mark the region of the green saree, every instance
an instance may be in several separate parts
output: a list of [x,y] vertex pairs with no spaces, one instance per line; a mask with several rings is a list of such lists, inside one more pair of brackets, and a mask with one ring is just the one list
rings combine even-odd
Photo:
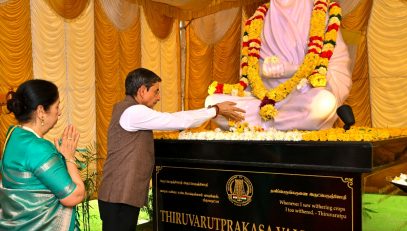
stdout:
[[75,190],[76,186],[68,174],[63,156],[57,151],[54,145],[50,142],[37,136],[33,131],[17,126],[9,129],[2,160],[1,169],[2,178],[0,184],[0,230],[76,230],[75,217],[75,208],[64,206],[58,201],[68,196]]

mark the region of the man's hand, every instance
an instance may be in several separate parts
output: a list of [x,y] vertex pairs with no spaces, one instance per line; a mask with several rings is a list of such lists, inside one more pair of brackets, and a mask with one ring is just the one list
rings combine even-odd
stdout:
[[221,115],[228,119],[236,121],[240,121],[244,120],[244,116],[245,110],[242,109],[235,106],[236,104],[236,103],[228,101],[224,101],[226,102],[223,102],[216,104],[218,106],[219,110],[219,115]]

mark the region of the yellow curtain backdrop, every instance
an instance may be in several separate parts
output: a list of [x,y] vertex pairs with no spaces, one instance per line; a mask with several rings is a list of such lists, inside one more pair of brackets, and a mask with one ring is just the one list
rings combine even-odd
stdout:
[[96,124],[95,123],[95,102],[94,35],[88,31],[94,31],[93,10],[93,2],[87,5],[82,15],[74,20],[67,21],[63,18],[54,12],[44,0],[31,0],[31,7],[32,41],[34,78],[39,78],[51,81],[57,85],[59,89],[61,114],[55,127],[46,134],[45,138],[51,140],[55,137],[61,137],[63,130],[68,124],[74,124],[80,133],[81,137],[78,146],[82,148],[87,146],[95,141]]
[[[353,62],[353,66],[352,79],[353,83],[349,97],[344,104],[349,104],[352,108],[355,116],[356,126],[371,126],[371,116],[370,93],[368,62],[368,54],[366,33],[370,15],[372,4],[372,0],[361,0],[357,6],[349,13],[344,16],[342,23],[341,31],[344,39],[350,48],[355,45],[356,53]],[[339,119],[335,125],[342,127],[344,125]]]
[[133,69],[141,65],[140,30],[139,17],[136,18],[136,23],[131,24],[131,27],[123,31],[118,30],[105,14],[101,1],[95,0],[95,51],[96,73],[96,130],[98,146],[98,157],[100,158],[97,162],[97,168],[100,178],[107,152],[107,131],[111,116],[112,109],[114,104],[124,98],[125,93],[124,86],[124,82],[128,72]]
[[[0,95],[5,96],[11,87],[14,90],[23,82],[32,78],[33,73],[32,60],[32,43],[31,34],[30,11],[30,6],[29,1],[23,0],[10,0],[1,4],[0,5],[0,26],[1,30],[0,37]],[[6,132],[9,126],[9,125],[17,123],[11,114],[6,114],[5,106],[3,106],[0,111],[0,156],[1,158]]]
[[128,1],[106,0],[100,0],[101,6],[106,16],[113,25],[117,29],[121,31],[125,31],[137,22],[136,18],[139,18],[139,5]]
[[369,63],[371,94],[372,116],[372,127],[407,127],[407,51],[407,22],[406,18],[407,12],[407,1],[401,0],[395,0],[391,1],[385,0],[375,0],[373,4],[372,11],[368,31]]
[[237,14],[241,14],[241,8],[230,8],[232,9],[227,9],[216,13],[211,15],[205,16],[201,18],[192,20],[190,25],[198,39],[204,43],[208,45],[216,44],[218,42],[224,37],[226,31],[230,30],[231,24],[235,21]]
[[188,26],[187,31],[187,47],[185,91],[185,109],[195,109],[203,107],[205,99],[208,94],[207,89],[210,83],[215,80],[224,83],[235,83],[239,80],[240,52],[240,44],[242,16],[241,9],[228,30],[220,41],[213,45],[209,45],[200,40],[194,31],[193,27]]
[[87,6],[90,1],[88,0],[44,0],[57,14],[66,19],[74,19],[78,17],[84,10]]
[[174,20],[171,18],[161,14],[156,14],[158,13],[150,8],[146,7],[147,8],[143,8],[144,16],[145,16],[145,20],[147,23],[152,32],[155,36],[156,37],[160,39],[164,39],[168,37],[168,36],[172,31]]
[[161,25],[171,29],[163,29],[165,30],[169,30],[168,37],[161,39],[155,35],[149,25],[144,9],[140,19],[141,23],[141,54],[142,58],[141,62],[143,67],[147,68],[153,71],[162,78],[162,82],[160,85],[160,93],[161,99],[154,108],[159,111],[174,112],[181,109],[181,95],[180,78],[181,74],[180,65],[180,52],[179,48],[180,44],[179,35],[179,20],[173,20],[171,25],[167,24]]

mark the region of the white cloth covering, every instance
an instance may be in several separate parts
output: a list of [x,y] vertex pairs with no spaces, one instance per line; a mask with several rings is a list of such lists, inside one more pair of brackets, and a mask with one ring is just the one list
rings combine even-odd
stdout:
[[[253,96],[240,97],[227,95],[217,94],[208,96],[205,103],[207,105],[221,102],[226,100],[236,102],[238,107],[246,110],[245,119],[251,125],[261,126],[266,129],[272,127],[281,130],[291,130],[295,129],[304,130],[317,130],[330,128],[337,118],[336,113],[336,108],[342,105],[345,100],[348,96],[352,84],[350,68],[350,60],[347,47],[342,38],[339,30],[335,49],[328,66],[327,81],[327,86],[324,88],[313,88],[309,87],[301,90],[294,90],[289,94],[287,98],[275,104],[278,114],[273,120],[267,121],[263,121],[259,114],[259,110],[260,100]],[[308,34],[310,26],[310,21],[313,4],[313,0],[271,0],[269,9],[265,17],[262,36],[262,41],[260,53],[261,58],[259,67],[262,67],[262,59],[274,55],[279,57],[282,62],[286,62],[295,65],[301,65],[307,50]],[[279,78],[262,78],[263,82],[267,89],[273,88],[286,81],[292,76],[283,76]],[[227,121],[222,118],[218,118],[214,121],[224,129],[228,129]],[[251,90],[249,86],[247,91]]]

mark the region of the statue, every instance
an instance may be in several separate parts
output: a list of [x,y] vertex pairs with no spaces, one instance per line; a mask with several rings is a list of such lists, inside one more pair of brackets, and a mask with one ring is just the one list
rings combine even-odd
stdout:
[[[339,5],[328,0],[301,0],[271,0],[269,4],[265,4],[259,7],[253,16],[246,21],[244,29],[241,59],[241,77],[238,84],[224,84],[213,82],[208,88],[209,95],[204,104],[209,105],[224,101],[231,101],[236,102],[237,106],[245,110],[245,121],[254,126],[260,126],[266,129],[273,127],[278,130],[317,130],[331,128],[337,118],[336,111],[337,107],[341,106],[348,96],[352,84],[350,66],[350,60],[347,47],[343,40],[339,29],[340,25],[341,13]],[[228,122],[222,116],[214,120],[222,129],[228,129]]]

